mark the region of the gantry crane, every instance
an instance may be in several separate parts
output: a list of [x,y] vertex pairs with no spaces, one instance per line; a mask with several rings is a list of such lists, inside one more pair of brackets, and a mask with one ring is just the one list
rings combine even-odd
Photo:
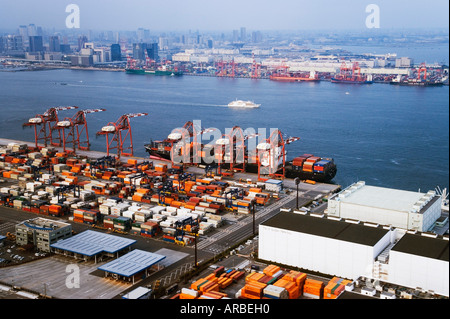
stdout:
[[[272,131],[270,137],[263,142],[257,145],[258,180],[265,180],[261,175],[265,175],[271,178],[276,178],[278,177],[284,179],[285,177],[286,151],[285,146],[300,139],[299,137],[286,137],[277,129]],[[281,168],[281,174],[279,172]]]
[[177,165],[181,164],[185,165],[190,164],[199,164],[201,161],[201,143],[198,142],[198,137],[205,133],[213,131],[210,129],[205,129],[200,127],[196,127],[194,123],[190,121],[187,121],[182,128],[177,128],[173,130],[166,140],[164,140],[165,146],[171,152],[170,156],[172,165]]
[[427,79],[427,70],[426,65],[425,63],[421,63],[420,66],[417,71],[418,73],[417,79],[420,80],[422,79],[421,77],[423,73],[423,79],[425,82]]
[[[241,128],[238,126],[234,126],[231,130],[229,134],[225,134],[215,142],[215,159],[217,163],[218,175],[232,176],[236,171],[245,172],[246,151],[245,142],[250,138],[258,136],[258,134],[245,135]],[[221,168],[228,168],[226,171]]]
[[[88,129],[86,118],[86,114],[107,111],[104,109],[88,109],[79,111],[71,118],[66,118],[62,121],[57,122],[57,124],[51,128],[54,130],[59,130],[63,137],[63,148],[64,152],[67,152],[67,143],[72,143],[73,147],[73,153],[75,153],[76,149],[83,150],[89,150],[90,146],[89,140]],[[85,133],[86,139],[82,141],[81,138]],[[66,128],[68,132],[66,137]]]
[[39,141],[42,141],[45,147],[49,146],[61,146],[61,136],[58,130],[58,136],[54,137],[52,133],[52,128],[58,121],[58,112],[64,110],[69,110],[79,108],[76,106],[60,106],[56,107],[49,108],[45,113],[35,115],[35,117],[31,118],[27,122],[23,124],[23,127],[28,127],[33,126],[35,135],[35,145],[37,149]]
[[[116,122],[111,122],[102,128],[101,131],[97,132],[97,135],[106,135],[107,155],[109,157],[111,149],[117,149],[117,158],[119,159],[123,156],[133,156],[133,144],[131,127],[130,120],[132,118],[134,118],[148,115],[148,113],[130,113],[122,115]],[[125,143],[129,138],[129,145],[125,145]],[[111,140],[109,140],[110,133],[112,136]],[[117,146],[112,146],[114,142]]]
[[126,69],[134,70],[137,69],[137,60],[132,58],[132,57],[128,55],[127,58],[127,62]]
[[[216,76],[223,77],[232,77],[234,78],[236,74],[236,67],[237,65],[233,59],[231,62],[227,62],[222,60],[216,63],[217,67],[218,67],[218,71],[216,72]],[[231,67],[231,71],[230,69]]]
[[252,64],[250,77],[253,79],[257,79],[261,77],[261,64],[256,62],[254,55],[255,54],[252,54],[253,62]]

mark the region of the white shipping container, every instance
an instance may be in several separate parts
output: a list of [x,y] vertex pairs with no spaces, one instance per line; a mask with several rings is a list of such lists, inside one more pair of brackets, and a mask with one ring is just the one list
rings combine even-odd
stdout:
[[150,209],[153,213],[154,214],[161,214],[159,213],[163,211],[166,210],[166,207],[162,206],[155,206]]
[[263,291],[264,295],[272,296],[279,299],[289,299],[289,294],[287,290],[283,287],[279,287],[272,285],[267,285],[264,289]]
[[161,215],[170,216],[176,216],[177,214],[177,212],[175,211],[161,211],[161,213],[160,211]]
[[133,220],[134,220],[135,212],[130,210],[125,210],[127,211],[122,212],[122,216],[125,217],[127,217]]
[[181,293],[189,295],[196,297],[198,297],[198,291],[192,289],[186,288],[182,288]]

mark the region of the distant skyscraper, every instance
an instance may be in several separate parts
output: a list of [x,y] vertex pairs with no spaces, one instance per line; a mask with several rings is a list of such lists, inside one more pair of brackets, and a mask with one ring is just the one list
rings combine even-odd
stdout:
[[121,49],[120,44],[112,44],[111,47],[111,61],[120,61],[122,60],[121,53]]
[[39,35],[37,33],[37,29],[35,25],[33,24],[29,24],[28,29],[27,27],[28,36],[35,36]]
[[71,48],[69,44],[60,44],[60,52],[64,54],[68,54],[72,52]]
[[150,29],[138,28],[137,32],[137,36],[138,42],[143,42],[147,41],[150,37]]
[[4,41],[5,51],[24,51],[23,42],[22,36],[14,35],[8,35]]
[[5,50],[6,52],[5,46],[6,48],[5,43],[6,42],[2,36],[0,36],[0,53],[4,52]]
[[23,43],[28,43],[28,38],[29,34],[28,33],[28,29],[26,25],[22,25],[20,26],[19,27],[19,33],[21,37],[22,35]]
[[78,39],[78,51],[81,51],[82,48],[84,48],[84,44],[89,41],[88,40],[88,39],[84,34],[83,36],[79,36]]
[[151,44],[147,44],[147,54],[149,58],[155,61],[158,61],[159,59],[158,47],[158,43],[149,43]]
[[213,48],[213,40],[209,39],[208,41],[207,39],[208,48],[211,49]]
[[50,36],[49,39],[49,51],[52,52],[61,52],[60,41],[59,36]]
[[253,43],[257,43],[262,42],[262,33],[259,31],[256,31],[252,32],[252,41]]
[[43,42],[42,36],[30,36],[29,39],[29,52],[42,52],[44,51]]
[[245,27],[241,27],[240,32],[240,41],[245,42],[246,42],[246,29]]
[[147,44],[145,43],[134,43],[133,46],[133,59],[145,61],[145,50],[147,50]]
[[138,28],[137,33],[137,38],[138,42],[143,42],[145,38],[144,33],[144,29],[142,28]]
[[234,42],[238,42],[239,40],[239,31],[237,30],[233,30],[233,34],[232,41]]

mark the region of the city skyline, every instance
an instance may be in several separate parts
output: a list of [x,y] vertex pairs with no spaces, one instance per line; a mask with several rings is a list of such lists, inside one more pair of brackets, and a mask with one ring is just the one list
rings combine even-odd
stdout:
[[[83,0],[68,2],[52,0],[42,0],[38,2],[32,2],[28,0],[21,0],[5,4],[0,16],[0,29],[10,29],[20,25],[32,23],[47,28],[64,29],[67,16],[66,7],[72,3],[80,8],[80,30],[134,30],[140,27],[156,31],[164,30],[169,31],[194,30],[209,31],[234,30],[244,27],[248,30],[325,30],[386,31],[396,29],[421,29],[448,28],[449,14],[448,16],[449,5],[448,1],[434,0],[425,4],[421,1],[395,1],[379,0],[375,2],[356,2],[349,0],[342,1],[338,4],[328,0],[313,3],[295,0],[282,0],[277,2],[248,0],[244,1],[229,0],[225,5],[203,0],[167,0],[162,7],[153,1],[130,0],[125,3],[114,0],[98,0],[93,3]],[[373,4],[379,7],[380,26],[374,30],[367,28],[366,21],[371,12],[366,11],[367,7]]]

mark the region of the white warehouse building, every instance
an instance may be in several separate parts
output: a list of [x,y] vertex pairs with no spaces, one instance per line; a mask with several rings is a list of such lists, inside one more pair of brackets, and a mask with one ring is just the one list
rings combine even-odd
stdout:
[[411,234],[406,233],[390,251],[389,255],[388,270],[388,282],[413,288],[421,288],[427,290],[431,290],[440,295],[449,296],[449,242],[448,237],[440,238],[430,238],[423,235]]
[[329,219],[288,212],[281,212],[259,225],[259,258],[265,260],[345,278],[354,279],[360,276],[372,277],[374,260],[391,242],[392,232],[390,228],[372,227]]
[[425,193],[400,190],[371,186],[366,185],[364,181],[360,181],[351,185],[340,192],[330,197],[328,201],[327,214],[334,217],[364,221],[410,230],[425,232],[431,229],[436,221],[441,215],[441,210],[442,198],[433,191]]
[[283,211],[259,225],[258,255],[260,259],[289,266],[330,275],[354,280],[362,276],[412,288],[419,288],[449,297],[449,246],[448,235],[441,238],[431,238],[429,233],[418,233],[370,223],[356,223],[348,221],[338,220],[332,217],[321,217],[299,213],[287,212]]

